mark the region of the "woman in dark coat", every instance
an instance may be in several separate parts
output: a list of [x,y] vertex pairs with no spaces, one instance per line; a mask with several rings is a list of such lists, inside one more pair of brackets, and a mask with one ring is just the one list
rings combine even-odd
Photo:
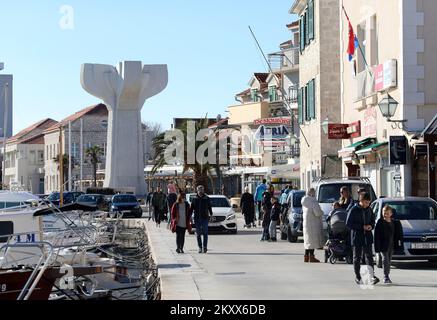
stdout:
[[240,204],[240,207],[245,218],[245,227],[250,228],[251,226],[255,227],[256,226],[254,221],[255,215],[255,206],[254,199],[253,195],[249,192],[249,187],[245,187],[245,192],[242,196]]

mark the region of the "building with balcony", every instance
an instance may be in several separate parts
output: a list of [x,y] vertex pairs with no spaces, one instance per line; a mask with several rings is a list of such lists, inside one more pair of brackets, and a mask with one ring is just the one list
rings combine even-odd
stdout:
[[300,150],[301,188],[308,189],[316,177],[325,176],[341,176],[341,162],[337,154],[341,146],[341,141],[329,140],[328,135],[323,129],[323,123],[328,120],[333,123],[340,123],[341,118],[340,109],[340,71],[339,6],[340,0],[295,0],[289,13],[298,15],[299,27],[299,81],[298,104],[298,118],[301,129]]
[[241,187],[249,186],[253,193],[257,185],[264,177],[273,183],[281,186],[288,184],[299,185],[299,158],[300,154],[299,137],[299,132],[297,124],[297,96],[299,81],[299,28],[299,24],[295,22],[286,26],[291,33],[290,40],[279,45],[280,51],[269,54],[268,58],[271,72],[265,73],[254,73],[250,79],[246,90],[237,94],[235,98],[239,103],[228,107],[228,121],[230,126],[239,126],[242,136],[239,149],[230,155],[230,169],[227,174],[241,176]]
[[[57,123],[57,121],[50,119],[45,119],[26,128],[7,140],[6,148],[5,171],[5,185],[11,188],[28,191],[35,194],[40,194],[44,193],[44,136],[43,131]],[[0,151],[3,153],[3,149]]]
[[[420,139],[420,134],[437,113],[437,92],[435,85],[437,78],[437,58],[434,52],[437,48],[437,36],[435,29],[437,22],[437,2],[432,0],[388,0],[382,1],[370,0],[342,0],[343,4],[360,45],[350,63],[347,52],[348,40],[348,19],[337,3],[340,20],[340,33],[341,101],[341,123],[346,124],[357,123],[359,129],[355,135],[343,139],[340,153],[344,175],[359,175],[369,177],[378,195],[389,196],[428,195],[428,177],[436,174],[430,164],[426,142]],[[390,137],[404,137],[408,142],[406,163],[397,165],[390,159]],[[398,122],[388,122],[381,112],[378,104],[389,93],[399,104],[391,120],[407,121],[402,124]]]

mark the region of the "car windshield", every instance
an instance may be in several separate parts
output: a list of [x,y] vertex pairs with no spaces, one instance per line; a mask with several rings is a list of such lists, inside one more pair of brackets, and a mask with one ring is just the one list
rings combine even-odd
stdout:
[[219,207],[226,208],[230,207],[230,205],[229,201],[225,198],[210,198],[212,208],[213,207]]
[[[70,202],[74,200],[73,194],[69,193],[64,193],[63,196],[63,201],[66,202]],[[60,201],[60,193],[52,193],[49,197],[48,199],[51,201]]]
[[83,195],[78,198],[78,202],[97,202],[98,198],[98,196],[87,195]]
[[59,201],[60,199],[60,193],[53,193],[47,198],[51,201]]
[[136,203],[137,201],[136,197],[131,195],[118,195],[120,196],[115,196],[113,199],[113,203]]
[[388,205],[393,208],[393,218],[401,220],[437,220],[437,206],[433,202],[429,201],[399,201],[397,202],[385,202],[383,206]]
[[301,201],[304,196],[305,196],[305,193],[303,192],[299,193],[294,193],[293,196],[293,207],[300,208],[298,207],[302,207]]
[[358,192],[357,194],[358,189],[363,188],[371,195],[371,201],[373,202],[376,198],[375,194],[371,185],[367,184],[353,183],[334,183],[332,184],[324,184],[319,186],[318,201],[320,203],[333,203],[339,200],[340,196],[340,190],[343,186],[347,187],[354,200],[358,201]]

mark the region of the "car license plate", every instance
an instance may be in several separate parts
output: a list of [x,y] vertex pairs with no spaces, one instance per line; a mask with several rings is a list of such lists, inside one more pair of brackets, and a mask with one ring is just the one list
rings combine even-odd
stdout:
[[220,223],[214,222],[210,222],[209,225],[211,227],[216,227],[222,225]]
[[412,249],[437,249],[437,243],[412,243],[411,246]]

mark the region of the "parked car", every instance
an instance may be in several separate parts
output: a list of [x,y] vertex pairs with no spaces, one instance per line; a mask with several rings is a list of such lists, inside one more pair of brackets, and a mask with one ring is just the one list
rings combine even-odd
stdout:
[[142,208],[138,202],[137,198],[133,195],[125,194],[119,194],[113,196],[111,200],[110,212],[115,213],[119,213],[119,212],[123,213],[123,217],[128,217],[141,218],[143,214]]
[[109,211],[109,203],[106,199],[104,195],[98,194],[84,194],[79,197],[76,202],[80,204],[88,205],[93,206],[97,206],[99,210],[105,211]]
[[[382,209],[387,205],[393,208],[393,214],[394,218],[400,220],[404,233],[403,248],[393,254],[393,260],[422,260],[437,261],[437,202],[430,198],[422,197],[405,197],[403,198],[381,198],[375,201],[371,206],[375,214],[376,221],[382,218]],[[382,260],[380,254],[376,254],[376,263],[378,267],[382,267]]]
[[[83,192],[73,191],[74,192],[70,192],[66,191],[68,192],[63,192],[63,203],[64,205],[68,204],[75,203],[80,196],[84,194]],[[56,206],[59,206],[60,202],[60,192],[52,192],[47,199]]]
[[348,188],[351,195],[355,201],[358,201],[358,189],[363,188],[369,193],[371,197],[371,201],[375,201],[377,198],[375,192],[369,179],[360,177],[347,177],[345,178],[336,178],[320,179],[316,181],[314,186],[316,190],[316,197],[324,213],[323,226],[324,230],[327,230],[327,226],[326,219],[331,211],[333,203],[339,200],[340,196],[340,189],[344,186]]
[[303,236],[303,216],[301,200],[305,195],[305,191],[301,190],[292,190],[289,194],[287,199],[288,201],[289,209],[283,213],[282,218],[282,223],[280,227],[281,235],[281,240],[287,240],[290,242],[297,242],[299,237]]
[[[208,195],[211,201],[213,216],[209,222],[208,227],[209,231],[214,232],[223,232],[233,234],[237,234],[238,230],[237,225],[236,213],[234,209],[231,205],[229,200],[226,196],[220,195]],[[191,204],[194,197],[196,197],[196,194],[187,194],[186,197],[187,201]],[[192,219],[193,232],[195,228],[195,224]]]

